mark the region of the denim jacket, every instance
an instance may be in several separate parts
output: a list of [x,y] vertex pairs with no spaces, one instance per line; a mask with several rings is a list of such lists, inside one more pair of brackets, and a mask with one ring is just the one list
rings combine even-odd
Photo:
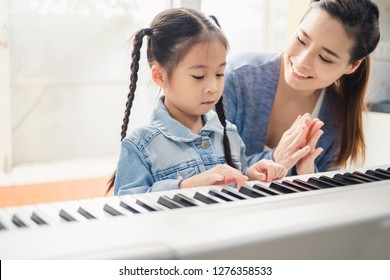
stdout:
[[[211,168],[218,164],[226,163],[223,146],[223,128],[216,113],[212,110],[203,116],[205,124],[198,135],[171,117],[163,103],[162,97],[153,111],[150,121],[145,125],[135,129],[122,141],[120,157],[117,167],[114,188],[116,195],[130,194],[177,189],[181,181]],[[246,170],[245,146],[234,125],[227,123],[227,131],[230,143],[232,158],[237,167],[241,170]]]

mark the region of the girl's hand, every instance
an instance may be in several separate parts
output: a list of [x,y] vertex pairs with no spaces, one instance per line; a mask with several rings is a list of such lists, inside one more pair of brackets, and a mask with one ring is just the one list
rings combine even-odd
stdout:
[[180,189],[187,188],[203,186],[214,185],[218,185],[237,184],[238,188],[244,185],[247,180],[248,182],[248,176],[243,175],[241,171],[230,166],[226,164],[219,164],[199,174],[192,177],[186,179],[181,182],[179,186]]
[[263,159],[254,164],[248,168],[246,174],[249,178],[251,180],[256,180],[269,182],[275,179],[278,179],[283,177],[287,174],[287,170],[283,165],[275,163],[274,161],[270,160],[265,160]]

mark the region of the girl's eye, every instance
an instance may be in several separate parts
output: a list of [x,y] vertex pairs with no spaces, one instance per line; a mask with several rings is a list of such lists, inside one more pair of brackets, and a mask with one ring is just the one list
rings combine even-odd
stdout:
[[322,60],[327,63],[332,63],[332,61],[325,59],[323,56],[319,55],[319,56],[321,59]]
[[307,45],[298,37],[297,36],[298,43],[302,45]]
[[224,77],[224,73],[220,74],[216,74],[217,77]]
[[199,80],[203,79],[205,77],[203,76],[198,76],[192,75],[193,78]]

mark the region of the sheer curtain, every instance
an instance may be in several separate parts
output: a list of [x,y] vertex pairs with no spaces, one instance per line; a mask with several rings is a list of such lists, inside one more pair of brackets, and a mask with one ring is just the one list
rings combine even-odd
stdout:
[[[68,1],[42,0],[28,1],[9,1],[10,19],[10,46],[11,112],[13,155],[13,164],[58,160],[107,157],[116,155],[120,141],[120,129],[127,96],[131,46],[129,40],[134,31],[147,25],[158,12],[166,8],[165,1],[141,0],[143,1],[78,0]],[[140,90],[149,83],[145,75],[140,75]],[[138,112],[147,112],[144,108]]]

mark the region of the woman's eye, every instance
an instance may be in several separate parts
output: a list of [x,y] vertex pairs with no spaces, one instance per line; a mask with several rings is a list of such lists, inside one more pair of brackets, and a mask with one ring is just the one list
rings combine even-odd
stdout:
[[216,74],[217,77],[224,77],[224,73],[220,74]]
[[298,43],[302,45],[307,45],[298,37],[297,36]]
[[203,79],[204,77],[205,76],[200,76],[192,75],[193,78],[199,80]]
[[325,59],[323,56],[319,55],[319,56],[321,59],[322,60],[327,63],[332,63],[332,61]]

